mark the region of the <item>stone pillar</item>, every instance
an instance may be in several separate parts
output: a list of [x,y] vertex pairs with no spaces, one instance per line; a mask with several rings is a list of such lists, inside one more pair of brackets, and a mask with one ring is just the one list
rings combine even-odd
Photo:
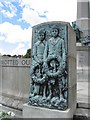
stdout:
[[[90,59],[90,37],[89,39],[90,33],[90,0],[77,0],[77,25],[79,27],[83,33],[83,38],[81,39],[81,43],[77,43],[76,45],[77,49],[77,78],[78,84],[84,84],[82,85],[86,84],[84,85],[88,84],[86,95],[88,96],[88,99],[86,96],[84,99],[83,98],[81,103],[83,104],[84,102],[84,105],[86,101],[88,109],[89,107],[89,103],[90,105],[89,99],[89,92],[88,94],[89,89],[90,73],[90,61],[89,63]],[[77,94],[77,99],[78,103],[81,101],[78,101],[79,99],[78,100],[80,93],[78,96]],[[82,87],[85,89],[85,86]],[[83,107],[82,104],[81,107]]]
[[84,36],[90,35],[90,0],[77,0],[77,21],[76,21],[79,28],[84,32]]
[[[81,43],[77,44],[79,43],[76,44],[77,48],[77,81],[82,82],[82,81],[85,82],[89,80],[89,70],[88,72],[89,68],[89,58],[90,50],[90,46],[89,44],[85,46],[84,44],[84,47]],[[87,36],[90,35],[90,0],[77,0],[77,22],[76,20],[77,24],[81,30],[82,32],[83,30],[84,36],[84,40],[86,35]]]

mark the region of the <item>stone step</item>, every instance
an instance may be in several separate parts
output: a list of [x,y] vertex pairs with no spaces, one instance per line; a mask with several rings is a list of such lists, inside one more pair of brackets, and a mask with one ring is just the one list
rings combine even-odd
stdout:
[[86,118],[90,117],[90,109],[78,108],[77,108],[75,112],[74,117],[82,117]]
[[82,116],[74,115],[73,118],[73,120],[89,120],[88,117],[84,116]]
[[90,109],[90,103],[88,103],[78,102],[77,104],[77,108],[81,108]]
[[[25,101],[14,99],[3,96],[1,101],[0,102],[3,106],[3,109],[9,110],[10,108],[10,110],[19,111],[20,113],[20,110],[22,114],[22,109],[23,105],[25,102]],[[87,118],[89,116],[90,110],[90,103],[85,102],[87,103],[83,102],[78,102],[77,104],[77,108],[75,114],[74,113],[74,118],[80,117],[78,118],[85,117]],[[17,113],[19,112],[16,112],[18,118],[19,115]]]
[[[73,117],[73,120],[88,120],[88,119],[90,116],[90,109],[78,108],[77,108]],[[8,112],[9,111],[14,112],[16,118],[22,118],[22,110],[20,110],[12,108],[2,105],[1,107],[0,105],[0,111],[4,110],[2,111]]]
[[1,107],[0,105],[0,111],[9,112],[9,111],[14,113],[15,114],[15,118],[22,118],[22,110],[15,109],[7,106],[2,105]]
[[14,97],[10,97],[9,95],[9,97],[5,96],[2,96],[2,100],[1,98],[0,103],[1,104],[5,106],[9,106],[7,107],[14,108],[20,110],[22,110],[23,106],[23,104],[27,102],[27,101],[23,99],[19,99]]

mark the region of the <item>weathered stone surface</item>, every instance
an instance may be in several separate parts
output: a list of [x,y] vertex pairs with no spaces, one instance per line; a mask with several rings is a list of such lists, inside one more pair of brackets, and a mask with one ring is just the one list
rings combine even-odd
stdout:
[[83,81],[81,82],[89,81],[90,75],[90,61],[89,63],[90,57],[90,46],[83,46],[80,44],[79,46],[77,43],[77,81]]
[[83,116],[82,119],[85,120],[83,117],[86,117],[87,119],[88,120],[88,117],[90,117],[90,113],[89,115],[90,111],[89,109],[80,108],[77,108],[75,114],[73,115],[80,116],[78,117]]
[[77,24],[82,31],[83,31],[85,36],[88,35],[90,35],[90,9],[89,11],[90,7],[90,1],[88,0],[77,0]]
[[73,118],[73,111],[70,109],[65,110],[67,111],[63,111],[52,109],[54,110],[40,107],[30,106],[28,104],[24,104],[23,108],[24,106],[23,117],[26,118],[65,118],[63,119],[68,118]]
[[[29,90],[31,89],[29,89],[30,75],[30,63],[31,59],[27,59],[23,58],[25,59],[21,58],[23,59],[11,58],[7,58],[3,57],[1,62],[2,67],[0,67],[0,90],[2,94],[7,94],[8,96],[17,97],[24,99],[28,99],[29,94]],[[1,70],[2,68],[2,72]]]

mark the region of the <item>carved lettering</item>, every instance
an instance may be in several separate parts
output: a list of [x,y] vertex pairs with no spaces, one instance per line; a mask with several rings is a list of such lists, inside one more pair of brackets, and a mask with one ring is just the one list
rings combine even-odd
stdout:
[[30,59],[3,59],[1,60],[2,66],[30,66]]

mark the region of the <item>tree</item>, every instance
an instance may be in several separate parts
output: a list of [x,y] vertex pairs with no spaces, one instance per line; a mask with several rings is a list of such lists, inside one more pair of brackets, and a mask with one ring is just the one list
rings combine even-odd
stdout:
[[6,57],[10,57],[12,56],[8,54],[8,55],[4,54],[3,56]]
[[31,56],[31,49],[28,49],[25,55],[24,54],[24,58],[30,58]]

